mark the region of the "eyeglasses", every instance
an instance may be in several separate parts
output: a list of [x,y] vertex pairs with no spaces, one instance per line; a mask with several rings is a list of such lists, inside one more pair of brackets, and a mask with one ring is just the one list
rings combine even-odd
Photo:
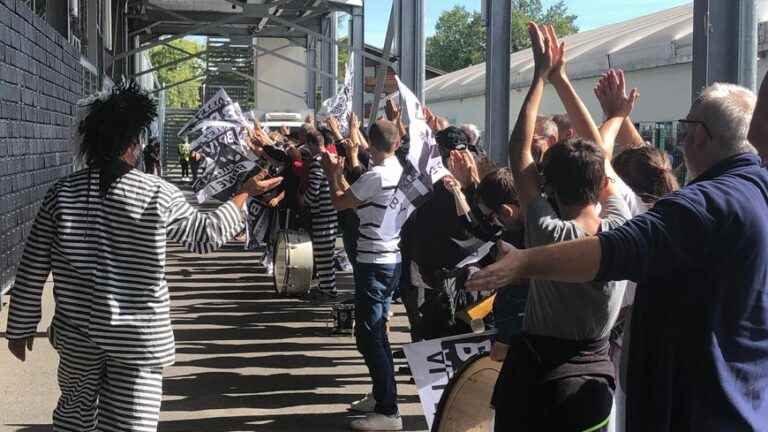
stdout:
[[707,135],[711,139],[713,139],[713,136],[709,129],[707,125],[704,121],[697,120],[683,119],[678,120],[678,121],[684,134],[688,135],[689,133],[693,133],[689,125],[701,125],[704,129]]

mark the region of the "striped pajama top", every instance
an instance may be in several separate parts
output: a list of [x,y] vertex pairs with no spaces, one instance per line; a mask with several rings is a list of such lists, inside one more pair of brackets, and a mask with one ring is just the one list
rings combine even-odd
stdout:
[[7,334],[8,339],[24,338],[34,334],[41,318],[41,297],[44,284],[52,271],[56,306],[53,325],[60,319],[79,329],[112,358],[126,364],[149,367],[167,366],[174,362],[175,346],[169,311],[170,299],[165,274],[167,240],[178,241],[192,252],[205,253],[216,250],[243,228],[243,212],[230,201],[211,213],[202,214],[188,204],[182,192],[175,186],[157,177],[134,169],[114,182],[104,198],[99,194],[99,171],[84,169],[59,180],[47,193],[30,232],[11,293]]
[[304,199],[309,208],[312,215],[312,224],[317,227],[322,226],[329,228],[335,228],[338,222],[338,213],[333,204],[330,195],[330,185],[321,164],[319,156],[310,165],[308,180],[308,187],[305,193]]

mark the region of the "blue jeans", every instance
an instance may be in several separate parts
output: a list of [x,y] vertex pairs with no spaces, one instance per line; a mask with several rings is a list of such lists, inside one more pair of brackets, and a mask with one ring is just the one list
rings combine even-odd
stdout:
[[386,330],[386,322],[393,293],[397,288],[400,278],[401,264],[374,264],[358,262],[354,271],[355,283],[355,332],[357,348],[363,356],[373,383],[373,395],[376,401],[375,412],[386,415],[395,415],[398,411],[396,402],[397,394],[392,354]]

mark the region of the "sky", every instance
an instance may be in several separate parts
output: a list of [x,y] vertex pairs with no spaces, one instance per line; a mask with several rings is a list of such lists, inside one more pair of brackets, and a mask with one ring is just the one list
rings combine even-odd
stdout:
[[[685,4],[691,3],[691,0],[565,0],[569,12],[578,16],[576,23],[580,30],[588,30],[614,23],[623,21]],[[364,2],[365,8],[365,37],[366,43],[376,46],[381,47],[385,37],[391,5],[391,0],[368,0]],[[438,18],[443,11],[449,10],[456,6],[463,6],[469,10],[479,10],[481,6],[481,0],[426,0],[427,9],[426,30],[428,36],[432,35]],[[557,0],[541,0],[545,9],[558,1]]]

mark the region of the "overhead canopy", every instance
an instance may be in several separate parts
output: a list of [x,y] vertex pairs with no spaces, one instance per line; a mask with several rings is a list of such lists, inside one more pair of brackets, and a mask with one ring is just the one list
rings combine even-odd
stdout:
[[[306,35],[288,24],[294,23],[315,31],[320,31],[319,18],[331,12],[339,11],[349,13],[353,7],[362,7],[362,0],[170,0],[149,0],[139,7],[137,14],[131,16],[131,30],[140,36],[143,42],[155,40],[161,35],[182,34],[200,28],[195,34],[209,36],[236,36],[298,38]],[[218,25],[211,24],[228,18],[232,18],[225,23]]]

